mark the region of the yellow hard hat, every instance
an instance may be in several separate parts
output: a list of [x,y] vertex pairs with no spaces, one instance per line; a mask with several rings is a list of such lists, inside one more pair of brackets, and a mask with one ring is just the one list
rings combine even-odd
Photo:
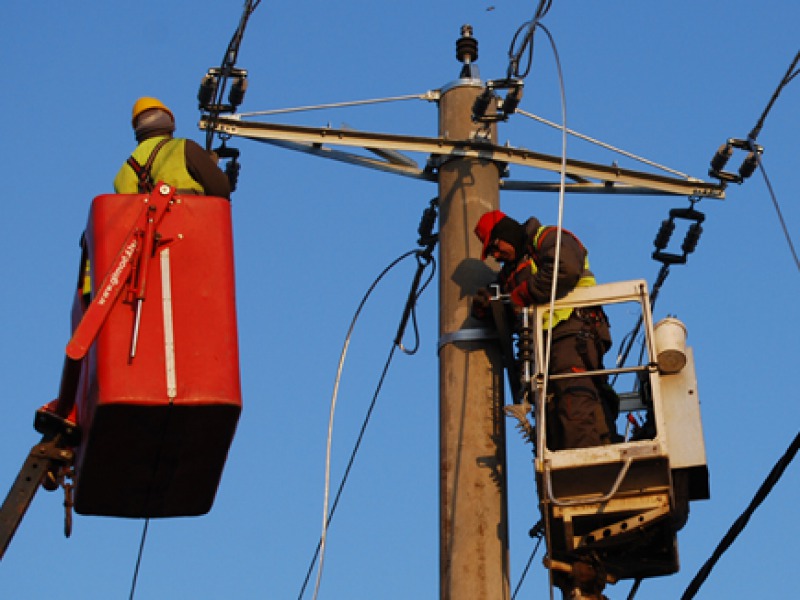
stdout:
[[174,122],[174,116],[171,110],[159,100],[157,98],[149,97],[141,97],[134,103],[132,111],[132,126],[135,127],[135,123],[138,116],[145,111],[151,109],[159,109],[168,113]]

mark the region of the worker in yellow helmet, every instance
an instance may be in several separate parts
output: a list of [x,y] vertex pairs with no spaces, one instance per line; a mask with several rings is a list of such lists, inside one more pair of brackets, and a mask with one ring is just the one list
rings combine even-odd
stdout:
[[132,111],[132,125],[138,146],[119,171],[114,181],[116,193],[148,193],[156,182],[162,181],[176,188],[179,193],[214,196],[230,199],[231,186],[227,176],[217,165],[216,159],[194,141],[182,138],[174,138],[175,120],[172,111],[159,100],[152,97],[141,97],[134,103]]

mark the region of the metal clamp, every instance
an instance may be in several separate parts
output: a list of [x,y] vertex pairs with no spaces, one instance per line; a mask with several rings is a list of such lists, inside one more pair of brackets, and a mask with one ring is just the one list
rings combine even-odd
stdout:
[[440,336],[437,349],[438,353],[446,344],[461,342],[469,342],[489,340],[496,340],[498,337],[496,330],[491,328],[466,328],[455,331],[446,333]]

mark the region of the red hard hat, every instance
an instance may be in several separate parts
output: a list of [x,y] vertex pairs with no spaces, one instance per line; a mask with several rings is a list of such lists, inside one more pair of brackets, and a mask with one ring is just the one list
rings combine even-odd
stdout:
[[487,255],[488,247],[492,240],[491,233],[496,224],[507,216],[499,210],[494,210],[486,213],[481,216],[474,230],[475,233],[483,245],[481,256],[481,260],[485,260]]

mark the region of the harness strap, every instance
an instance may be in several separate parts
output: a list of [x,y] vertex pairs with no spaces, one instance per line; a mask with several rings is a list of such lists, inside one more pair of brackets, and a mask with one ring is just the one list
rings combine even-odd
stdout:
[[145,164],[141,165],[132,154],[127,160],[127,164],[131,167],[138,178],[138,189],[139,193],[149,193],[152,191],[154,184],[151,173],[152,166],[158,153],[171,138],[164,138],[158,142],[151,152]]
[[[534,240],[534,247],[537,251],[541,249],[542,244],[545,238],[551,233],[555,232],[559,228],[556,226],[543,226],[537,233]],[[561,228],[562,232],[571,235],[585,252],[585,248],[579,238],[573,233],[565,228]]]

